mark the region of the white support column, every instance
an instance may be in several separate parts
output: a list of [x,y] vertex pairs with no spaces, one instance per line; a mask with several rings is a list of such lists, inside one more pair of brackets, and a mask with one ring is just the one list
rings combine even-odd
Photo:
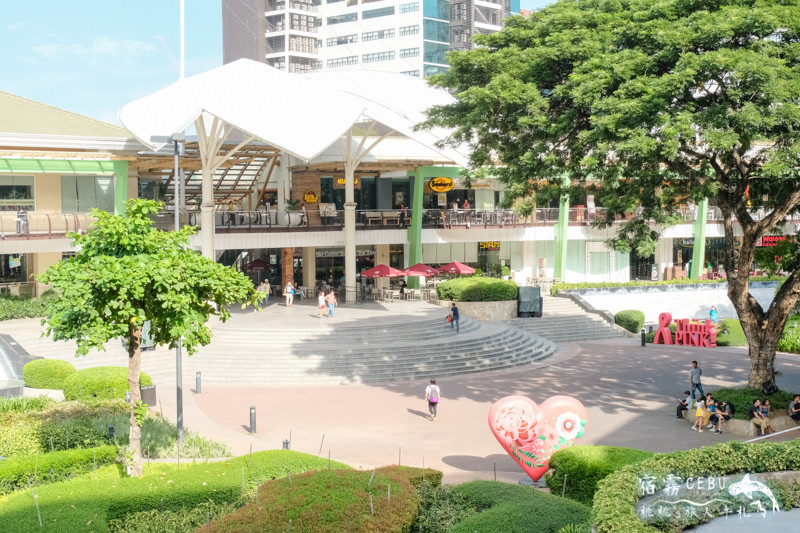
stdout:
[[665,268],[673,266],[673,238],[667,238],[661,237],[658,242],[655,251],[655,264],[658,270],[658,280],[664,280],[664,272]]
[[[388,265],[390,260],[390,245],[386,244],[377,244],[375,247],[375,253],[374,260],[375,266],[382,264]],[[389,278],[377,278],[375,281],[375,286],[380,289],[389,288]]]
[[303,271],[303,275],[302,282],[305,287],[308,287],[311,292],[307,294],[307,297],[312,298],[317,297],[313,292],[316,286],[316,252],[315,247],[305,247],[302,249]]

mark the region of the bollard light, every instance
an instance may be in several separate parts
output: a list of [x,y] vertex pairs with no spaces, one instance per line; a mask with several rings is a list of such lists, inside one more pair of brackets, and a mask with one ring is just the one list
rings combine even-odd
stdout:
[[250,432],[252,433],[256,433],[256,407],[254,406],[250,406]]
[[130,391],[126,391],[124,395],[124,399],[126,403],[130,403],[131,398],[131,394]]
[[196,375],[196,394],[201,394],[201,372],[197,370]]
[[644,328],[642,328],[641,333],[641,346],[644,347],[646,346],[646,333]]
[[114,438],[115,440],[115,429],[113,425],[109,425],[108,428],[108,437],[113,440]]
[[289,443],[288,439],[285,439],[283,442],[283,449],[289,450]]

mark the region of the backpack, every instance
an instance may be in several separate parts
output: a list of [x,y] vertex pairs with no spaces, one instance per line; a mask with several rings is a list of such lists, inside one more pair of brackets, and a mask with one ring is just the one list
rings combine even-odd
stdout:
[[731,416],[735,415],[736,411],[735,405],[732,403],[731,402],[727,402],[727,404],[730,408],[731,414]]
[[428,400],[433,403],[437,403],[439,400],[439,393],[438,386],[434,385],[431,388],[430,394],[429,395]]

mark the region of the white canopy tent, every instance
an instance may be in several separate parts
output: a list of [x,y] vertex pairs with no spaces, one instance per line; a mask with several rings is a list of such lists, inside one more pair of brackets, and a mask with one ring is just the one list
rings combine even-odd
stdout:
[[[384,72],[346,71],[305,75],[289,74],[252,60],[240,60],[194,76],[182,79],[163,89],[123,106],[119,115],[122,123],[140,142],[159,150],[165,143],[152,141],[184,131],[192,124],[198,136],[202,166],[201,240],[203,255],[214,258],[214,209],[212,179],[217,168],[252,140],[261,140],[308,162],[333,145],[338,145],[345,171],[346,191],[344,239],[345,245],[345,282],[348,289],[356,285],[354,173],[359,164],[377,144],[396,131],[439,154],[446,162],[464,166],[466,159],[455,151],[437,149],[434,144],[444,136],[439,132],[416,132],[413,128],[422,119],[427,106],[452,102],[452,97],[444,91],[430,87],[424,81],[404,75]],[[245,135],[235,149],[220,155],[220,147],[232,136],[237,137],[239,131]],[[367,123],[367,133],[354,138],[354,129]],[[376,136],[372,132],[379,124],[386,133]]]

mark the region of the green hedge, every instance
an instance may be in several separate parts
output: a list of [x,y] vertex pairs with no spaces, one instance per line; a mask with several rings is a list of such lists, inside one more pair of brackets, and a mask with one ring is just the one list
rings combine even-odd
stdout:
[[90,471],[96,466],[112,463],[117,459],[117,446],[103,446],[95,448],[61,451],[6,459],[0,462],[0,496],[18,490],[28,488],[28,478],[34,486],[61,481],[82,473]]
[[[92,530],[98,533],[109,532],[109,520],[122,520],[131,514],[154,510],[172,512],[192,508],[207,502],[212,502],[222,505],[240,501],[243,495],[252,497],[253,488],[270,480],[285,477],[288,470],[293,476],[309,470],[328,468],[327,459],[285,450],[272,450],[217,463],[201,463],[188,465],[158,464],[145,465],[145,475],[140,478],[120,477],[120,471],[104,469],[77,479],[41,486],[35,490],[44,526],[40,529],[36,511],[32,509],[30,492],[22,491],[7,496],[0,508],[0,521],[5,532],[39,531],[43,533]],[[332,461],[331,467],[339,470],[348,466]],[[243,470],[244,474],[245,494],[242,489]]]
[[[69,400],[106,399],[123,399],[125,392],[129,390],[128,385],[128,367],[95,367],[82,370],[68,377],[64,386],[65,399]],[[140,372],[140,386],[146,386],[152,385],[152,379],[146,373]]]
[[645,321],[645,316],[643,312],[638,310],[623,310],[616,313],[614,318],[616,324],[633,333],[640,333]]
[[[565,496],[584,504],[591,505],[596,491],[598,482],[623,466],[641,461],[652,456],[652,452],[630,448],[607,446],[575,446],[556,451],[551,458],[549,464],[550,469],[545,478],[547,484],[553,494],[561,494],[563,489]],[[564,479],[566,475],[566,486]]]
[[23,368],[23,378],[25,386],[33,388],[44,389],[54,389],[63,390],[67,378],[77,372],[76,368],[70,362],[54,359],[39,359],[27,363]]
[[[551,285],[551,295],[556,296],[558,291],[576,289],[599,288],[627,287],[632,286],[645,286],[686,285],[727,283],[727,279],[707,280],[695,280],[688,278],[682,278],[678,279],[654,281],[605,282],[590,282],[570,283],[562,282]],[[760,277],[751,277],[749,282],[770,281],[784,281],[786,278],[782,276],[762,276]]]
[[[237,511],[210,524],[209,530],[216,532],[266,531],[285,531],[290,523],[292,532],[323,533],[335,533],[346,531],[350,533],[395,532],[410,532],[417,516],[418,500],[414,485],[416,480],[420,480],[421,469],[395,466],[379,468],[374,471],[325,470],[294,476],[291,484],[286,479],[271,481],[258,489],[258,501],[250,503]],[[370,512],[370,495],[374,512]]]
[[457,278],[440,283],[437,287],[437,295],[440,300],[471,302],[508,301],[517,299],[518,287],[514,281],[491,278],[484,278],[470,277],[468,278]]
[[525,486],[485,481],[474,481],[453,487],[453,492],[463,495],[466,501],[478,512],[460,521],[451,529],[452,533],[495,532],[511,533],[516,532],[556,533],[564,527],[570,524],[583,527],[588,524],[590,517],[590,508],[575,501],[550,494]]
[[30,411],[41,411],[47,406],[55,403],[51,398],[43,395],[36,397],[20,397],[12,398],[0,397],[0,415],[7,413],[24,413]]
[[51,299],[57,297],[53,291],[47,291],[39,298],[35,298],[28,296],[20,296],[4,295],[0,296],[0,321],[5,320],[24,318],[33,318],[45,316],[47,307]]
[[748,410],[756,398],[762,400],[766,399],[770,400],[771,416],[782,415],[787,415],[789,405],[793,400],[794,394],[780,390],[771,395],[764,395],[762,390],[744,387],[732,389],[726,388],[713,391],[713,396],[715,400],[728,402],[735,406],[734,419],[748,420]]
[[[623,467],[599,482],[592,509],[592,519],[599,533],[659,533],[664,530],[644,523],[635,515],[634,504],[642,497],[641,480],[643,476],[655,476],[655,490],[664,489],[666,475],[674,475],[683,479],[727,475],[742,473],[756,473],[800,470],[800,438],[792,441],[778,443],[764,442],[749,444],[733,441],[702,448],[656,455],[649,459]],[[698,518],[684,517],[669,525],[670,530],[678,531],[707,519],[700,512]],[[784,501],[782,507],[788,504]]]

